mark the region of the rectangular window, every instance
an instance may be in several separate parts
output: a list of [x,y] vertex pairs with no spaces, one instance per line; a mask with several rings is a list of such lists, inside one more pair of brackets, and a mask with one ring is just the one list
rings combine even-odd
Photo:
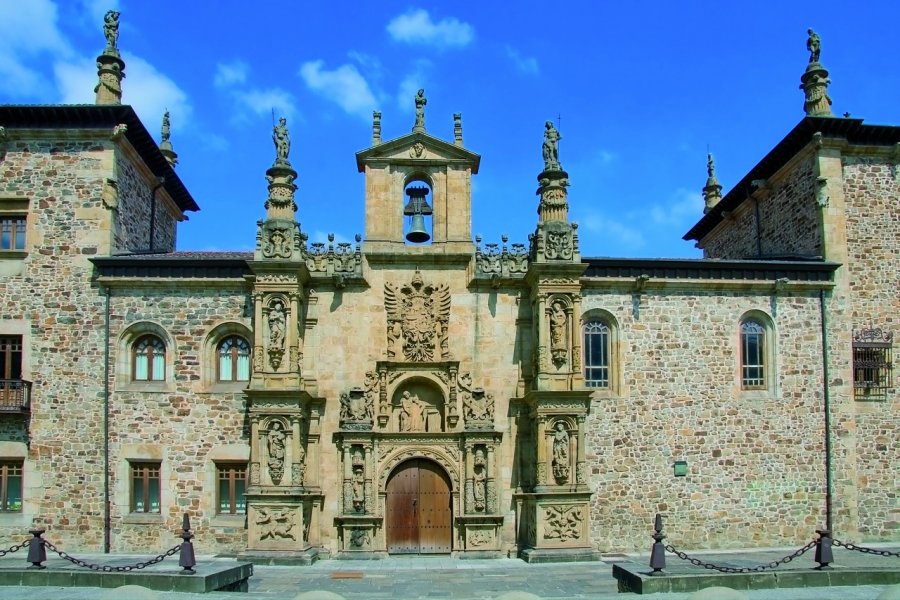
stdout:
[[892,332],[886,332],[879,328],[854,331],[853,336],[853,348],[854,395],[857,399],[874,398],[882,398],[886,396],[888,389],[892,387]]
[[0,461],[0,512],[22,512],[23,475],[23,461]]
[[24,403],[25,385],[22,380],[22,336],[0,336],[0,408],[22,407]]
[[4,215],[0,217],[0,251],[20,251],[25,249],[25,234],[26,218],[22,216]]
[[765,389],[767,384],[765,373],[766,369],[765,352],[765,327],[756,320],[746,320],[741,325],[741,363],[742,375],[741,382],[743,390],[758,390]]
[[245,496],[246,492],[247,470],[246,464],[217,464],[217,514],[246,514],[246,501]]
[[592,321],[585,324],[584,329],[584,361],[585,381],[586,387],[599,388],[610,388],[610,329],[606,324],[598,321]]
[[160,513],[160,463],[152,462],[133,462],[131,466],[131,511],[139,513]]

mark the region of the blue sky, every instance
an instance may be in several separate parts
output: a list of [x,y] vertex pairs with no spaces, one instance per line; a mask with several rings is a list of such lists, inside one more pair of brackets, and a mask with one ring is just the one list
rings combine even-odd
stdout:
[[531,2],[345,2],[134,0],[0,0],[0,103],[92,103],[96,75],[94,59],[103,47],[102,16],[109,7],[122,11],[119,43],[126,65],[123,102],[133,105],[149,130],[158,137],[164,108],[172,112],[172,142],[181,159],[177,172],[202,208],[179,227],[179,250],[251,250],[266,196],[265,171],[273,162],[272,113],[287,117],[292,139],[291,161],[298,172],[298,220],[314,242],[333,232],[339,242],[364,231],[363,175],[356,173],[354,154],[371,143],[371,110],[381,110],[384,140],[406,134],[413,125],[415,89],[426,89],[428,133],[452,141],[454,112],[461,112],[466,147],[482,156],[481,171],[473,180],[473,233],[495,243],[506,233],[512,242],[525,242],[536,222],[536,176],[540,171],[543,122],[559,120],[561,164],[570,173],[570,217],[579,223],[584,256],[697,257],[701,252],[680,238],[701,215],[707,146],[715,155],[720,183],[728,190],[803,117],[799,78],[807,63],[806,30],[812,26],[822,38],[821,62],[830,70],[833,110],[877,124],[900,124],[897,36],[900,8],[897,1],[848,2]]

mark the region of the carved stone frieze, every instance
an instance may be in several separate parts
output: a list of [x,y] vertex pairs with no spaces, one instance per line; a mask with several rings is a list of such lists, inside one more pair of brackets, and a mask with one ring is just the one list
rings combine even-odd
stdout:
[[256,508],[255,523],[260,542],[268,539],[277,540],[291,540],[298,541],[299,536],[296,509],[289,507],[267,507],[261,506]]
[[584,516],[584,505],[548,505],[543,507],[544,513],[543,539],[548,540],[566,541],[579,539],[582,535]]
[[385,283],[385,307],[387,314],[387,348],[388,358],[401,358],[408,361],[423,362],[449,358],[447,333],[450,312],[451,296],[448,287],[444,284],[436,285],[426,284],[417,269],[411,282],[398,287],[388,282]]
[[296,275],[283,273],[269,273],[265,274],[261,274],[256,277],[256,283],[267,285],[275,285],[294,284],[298,281]]

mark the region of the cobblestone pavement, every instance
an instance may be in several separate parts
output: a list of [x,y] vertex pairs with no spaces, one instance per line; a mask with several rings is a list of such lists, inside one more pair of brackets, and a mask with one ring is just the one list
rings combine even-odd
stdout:
[[[650,598],[654,600],[686,600],[690,593],[672,593],[641,596],[616,592],[616,583],[611,574],[614,557],[602,562],[529,565],[517,559],[463,560],[440,557],[431,558],[415,557],[372,561],[326,560],[307,567],[272,566],[256,566],[248,594],[232,593],[187,594],[171,592],[152,592],[161,600],[272,600],[291,599],[302,593],[320,590],[338,594],[347,600],[491,600],[509,592],[527,592],[546,600],[576,599],[619,600]],[[846,587],[766,590],[745,592],[749,600],[874,600],[884,590],[883,586]],[[0,587],[0,598],[71,600],[114,599],[113,591],[96,588],[22,587]],[[784,549],[724,552],[696,554],[704,560],[714,562],[761,564],[786,554]],[[900,559],[874,556],[835,550],[835,559],[838,566],[900,567]],[[792,563],[791,568],[811,568],[814,564],[811,555]],[[198,562],[230,562],[224,558],[198,557]],[[81,558],[102,562],[104,556],[90,555]],[[647,560],[645,556],[635,555],[627,559],[642,562]],[[668,559],[673,566],[679,560],[669,555]],[[177,572],[177,561],[167,567]],[[129,600],[145,600],[134,596]]]

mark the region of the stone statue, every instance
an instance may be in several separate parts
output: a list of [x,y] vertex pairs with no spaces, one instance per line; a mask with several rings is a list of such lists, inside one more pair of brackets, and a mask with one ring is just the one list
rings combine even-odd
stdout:
[[566,346],[566,334],[567,316],[562,302],[556,301],[551,305],[550,324],[551,354],[555,362],[559,363],[565,361],[567,349]]
[[268,432],[267,446],[269,458],[269,469],[272,480],[276,485],[280,484],[284,472],[285,446],[286,435],[283,429],[283,424],[279,421],[273,421]]
[[421,131],[425,131],[425,106],[427,103],[424,93],[424,89],[419,89],[415,98],[415,123],[413,128],[413,132]]
[[104,35],[107,41],[107,45],[106,50],[117,50],[117,43],[119,31],[119,19],[120,13],[116,11],[110,10],[105,13],[103,27]]
[[273,129],[273,139],[276,150],[276,163],[288,163],[288,157],[290,150],[290,137],[286,125],[286,117],[281,117],[278,124]]
[[170,138],[170,114],[168,110],[166,110],[163,116],[161,132],[161,142],[164,143],[169,142]]
[[712,154],[708,152],[708,156],[707,167],[708,177],[715,177],[715,167],[714,158]]
[[807,49],[810,53],[809,63],[818,63],[819,61],[821,45],[820,38],[811,27],[808,31]]
[[363,512],[364,506],[364,470],[362,466],[353,466],[351,485],[352,493],[352,503],[353,507],[356,512]]
[[558,154],[558,143],[561,138],[560,134],[555,128],[552,121],[547,121],[545,125],[544,140],[542,150],[545,170],[560,169]]
[[558,421],[555,426],[553,442],[553,455],[552,464],[554,476],[558,483],[565,483],[569,475],[569,435],[566,429],[566,424],[562,421]]
[[285,325],[285,311],[281,302],[275,302],[270,309],[268,318],[269,332],[269,347],[277,349],[283,348],[284,343]]
[[425,419],[425,411],[426,405],[419,399],[417,395],[411,395],[408,391],[404,391],[401,398],[401,404],[399,428],[401,432],[411,432],[424,431]]
[[476,448],[473,460],[473,490],[474,506],[476,511],[484,511],[486,506],[486,460],[483,448]]

